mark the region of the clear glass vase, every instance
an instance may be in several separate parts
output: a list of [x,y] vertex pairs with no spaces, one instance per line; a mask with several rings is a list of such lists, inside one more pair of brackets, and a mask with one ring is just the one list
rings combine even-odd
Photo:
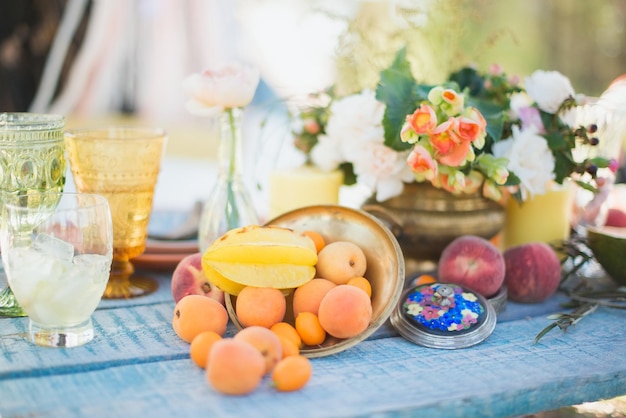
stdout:
[[[10,195],[20,195],[30,192],[61,192],[64,188],[66,176],[66,164],[63,131],[65,124],[65,118],[60,115],[28,113],[0,113],[0,193],[6,193]],[[13,317],[26,315],[15,299],[11,290],[6,281],[4,269],[0,269],[0,315]]]
[[223,111],[220,116],[221,132],[218,158],[219,162],[218,176],[208,199],[204,205],[199,224],[198,243],[200,251],[204,251],[215,239],[221,236],[229,230],[237,227],[260,223],[250,195],[242,177],[242,134],[243,108],[230,108]]

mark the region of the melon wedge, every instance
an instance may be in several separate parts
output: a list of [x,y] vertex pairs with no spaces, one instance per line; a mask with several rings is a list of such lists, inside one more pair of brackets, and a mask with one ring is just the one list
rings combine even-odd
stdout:
[[621,285],[626,285],[626,228],[606,226],[600,227],[593,227],[589,226],[587,229],[587,244],[592,251],[594,256],[610,277],[617,283]]

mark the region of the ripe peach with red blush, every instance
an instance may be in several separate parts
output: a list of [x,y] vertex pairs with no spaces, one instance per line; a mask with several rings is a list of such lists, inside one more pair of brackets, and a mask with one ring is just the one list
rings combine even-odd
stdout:
[[506,271],[505,281],[509,300],[524,303],[536,303],[544,301],[554,294],[558,288],[561,276],[561,263],[555,252],[548,244],[541,242],[534,242],[513,247],[505,251],[504,256]]
[[505,272],[505,264],[503,254],[489,241],[481,237],[470,235],[465,235],[455,239],[445,247],[438,262],[438,278],[441,283],[453,283],[465,286],[487,298],[496,294],[504,282]]
[[171,291],[175,303],[178,303],[184,296],[193,294],[206,296],[215,299],[223,305],[225,304],[225,299],[224,292],[209,282],[203,271],[201,260],[202,260],[202,253],[195,253],[186,256],[178,263],[172,275],[171,284]]

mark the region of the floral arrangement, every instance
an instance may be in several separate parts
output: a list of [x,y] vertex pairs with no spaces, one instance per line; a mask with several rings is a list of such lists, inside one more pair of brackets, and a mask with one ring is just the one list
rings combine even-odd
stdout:
[[[379,202],[401,193],[406,182],[426,182],[455,194],[480,192],[485,197],[501,202],[508,194],[521,201],[546,192],[552,183],[562,184],[565,179],[572,178],[587,189],[596,190],[596,169],[607,167],[616,169],[616,162],[598,158],[576,161],[571,153],[578,144],[596,145],[595,126],[575,126],[574,108],[585,98],[575,93],[568,79],[558,72],[536,71],[525,79],[523,88],[518,77],[509,77],[496,64],[484,75],[469,66],[451,74],[447,82],[437,85],[418,83],[413,76],[403,48],[390,67],[382,71],[376,91],[366,90],[344,97],[333,97],[332,90],[324,93],[328,99],[323,106],[313,107],[302,113],[301,123],[293,131],[297,143],[306,139],[307,148],[300,148],[309,154],[311,162],[326,170],[341,168],[348,174],[346,184],[359,183],[370,189]],[[587,180],[582,181],[582,173],[587,173]]]

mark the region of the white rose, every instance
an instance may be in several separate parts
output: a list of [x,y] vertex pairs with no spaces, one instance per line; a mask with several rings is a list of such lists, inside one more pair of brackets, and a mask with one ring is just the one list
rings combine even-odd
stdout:
[[403,189],[403,182],[409,182],[414,180],[414,176],[406,162],[408,156],[408,152],[404,152],[400,153],[384,145],[382,142],[370,142],[364,145],[362,152],[358,153],[358,159],[352,161],[355,174],[357,175],[357,183],[365,186],[369,189],[376,193],[376,201],[383,201],[400,194]]
[[323,170],[328,171],[336,169],[339,165],[345,161],[345,158],[341,151],[340,142],[340,138],[335,138],[324,135],[319,135],[317,144],[311,149],[310,157],[312,162]]
[[344,162],[352,162],[351,156],[360,150],[366,142],[375,141],[380,141],[383,137],[382,119],[384,111],[384,105],[376,100],[374,92],[367,90],[360,93],[342,98],[332,103],[330,110],[330,115],[325,130],[326,134],[319,137],[318,142],[311,150],[311,161],[324,170],[333,170],[340,164]]
[[382,126],[382,121],[385,109],[384,104],[376,100],[374,91],[369,90],[365,90],[360,93],[345,97],[334,102],[331,106],[330,111],[330,116],[326,128],[326,133],[329,137],[340,138],[340,142],[342,151],[346,156],[363,145],[363,143],[370,141],[377,141],[384,137],[384,130]]
[[549,71],[537,70],[525,79],[524,85],[528,94],[537,104],[541,110],[553,114],[557,112],[561,104],[570,96],[576,96],[569,79],[557,71]]
[[554,177],[555,160],[545,138],[537,134],[535,129],[526,129],[521,131],[517,126],[513,126],[512,137],[495,143],[493,147],[493,153],[496,158],[504,157],[509,159],[509,163],[506,168],[520,178],[520,188],[523,201],[535,195],[541,195],[546,193],[548,185]]
[[251,102],[260,80],[260,74],[257,68],[237,63],[229,63],[218,67],[189,75],[183,82],[183,87],[186,93],[191,96],[186,106],[190,113],[198,115],[205,115],[215,108],[227,108],[244,107]]

